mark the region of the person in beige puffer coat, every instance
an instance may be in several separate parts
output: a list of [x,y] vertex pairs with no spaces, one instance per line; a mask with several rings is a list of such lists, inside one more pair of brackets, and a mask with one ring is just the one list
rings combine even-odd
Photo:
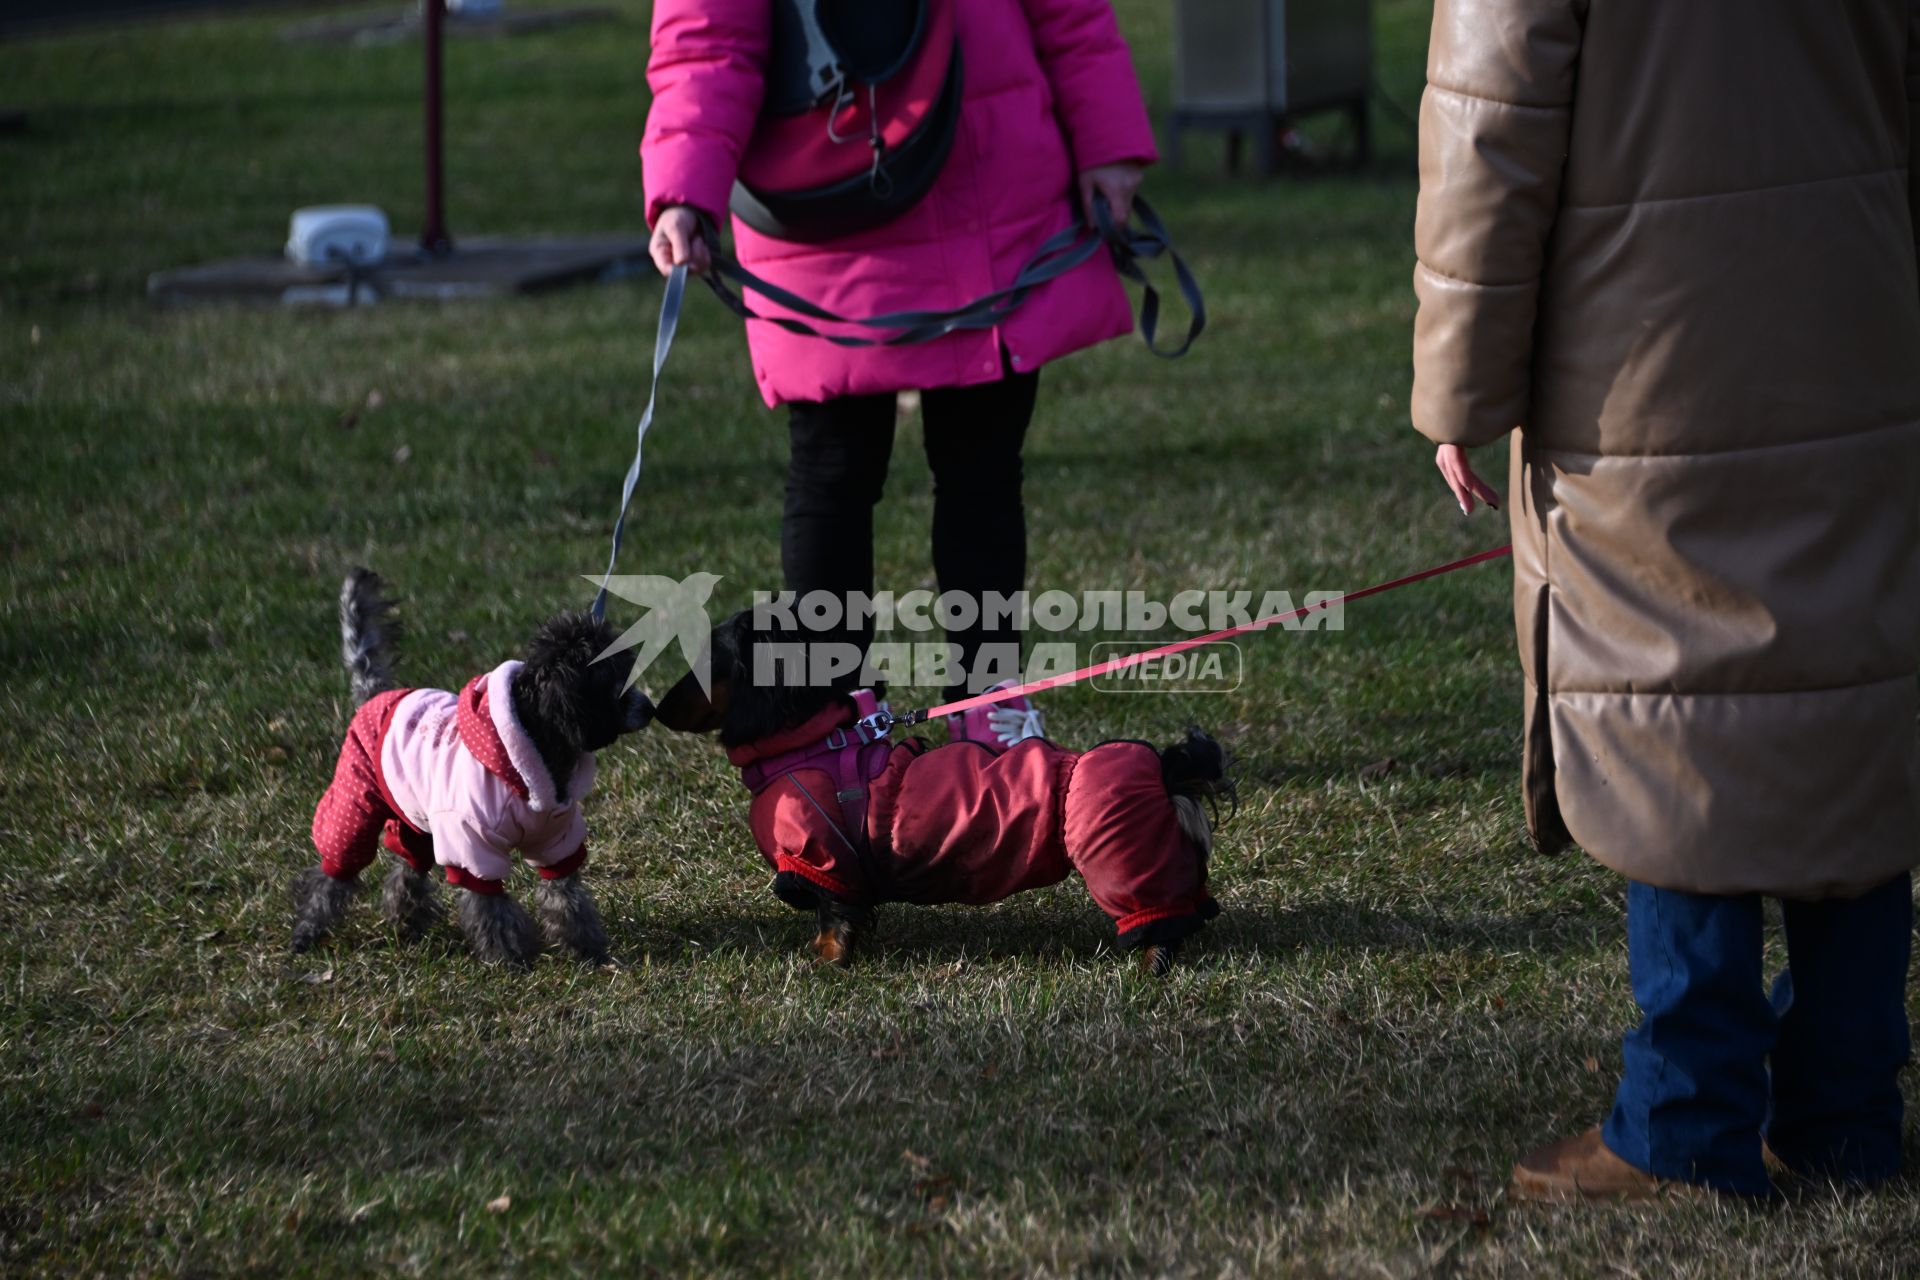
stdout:
[[[1763,1148],[1793,1169],[1868,1183],[1894,1174],[1900,1161],[1901,1097],[1895,1075],[1910,1051],[1905,1002],[1920,835],[1915,722],[1920,618],[1920,0],[1437,0],[1422,122],[1413,416],[1464,512],[1496,497],[1465,452],[1510,435],[1516,626],[1525,684],[1524,796],[1530,832],[1548,850],[1572,841],[1628,879],[1629,963],[1644,1022],[1625,1038],[1623,1077],[1606,1126],[1530,1154],[1514,1169],[1517,1194],[1639,1196],[1672,1179],[1757,1195],[1769,1190]],[[1767,996],[1761,974],[1762,896],[1783,898],[1790,966]]]

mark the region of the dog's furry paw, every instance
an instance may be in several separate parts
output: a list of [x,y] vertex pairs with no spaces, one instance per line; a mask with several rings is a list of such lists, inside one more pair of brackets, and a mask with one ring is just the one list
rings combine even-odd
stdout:
[[474,955],[484,962],[522,970],[530,968],[540,949],[538,932],[532,919],[520,905],[506,894],[486,894],[463,890],[459,896],[458,914],[460,926]]
[[609,944],[602,919],[592,896],[578,874],[558,879],[540,881],[535,891],[534,910],[542,932],[549,943],[571,953],[581,960],[596,964],[606,963],[609,957]]
[[817,903],[818,931],[812,947],[817,959],[824,964],[843,966],[851,964],[856,941],[866,922],[866,913],[822,892]]
[[843,924],[838,926],[823,926],[817,934],[813,944],[814,955],[823,964],[842,966],[850,965],[852,961],[853,943],[852,931]]
[[296,954],[307,951],[331,934],[343,918],[359,886],[357,879],[339,879],[329,876],[320,867],[307,867],[293,881],[294,924],[290,947]]
[[1174,966],[1179,948],[1177,943],[1165,944],[1150,944],[1140,948],[1136,954],[1136,963],[1143,974],[1150,977],[1158,978],[1166,976]]
[[427,936],[443,919],[443,911],[431,875],[403,862],[396,862],[383,881],[381,905],[383,918],[403,942],[416,942]]

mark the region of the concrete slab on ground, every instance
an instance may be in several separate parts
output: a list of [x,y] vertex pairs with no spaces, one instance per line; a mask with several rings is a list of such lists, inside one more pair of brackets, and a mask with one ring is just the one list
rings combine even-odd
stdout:
[[645,237],[555,237],[519,238],[474,236],[460,239],[451,255],[432,259],[416,253],[395,254],[377,266],[351,272],[343,266],[306,267],[276,255],[239,257],[157,272],[148,278],[148,298],[158,306],[179,306],[219,302],[343,306],[390,300],[450,301],[535,293],[571,285],[612,281],[651,269]]
[[[282,38],[289,41],[365,46],[389,44],[419,37],[424,23],[417,5],[403,10],[325,16],[291,24],[280,32]],[[499,36],[532,34],[592,22],[606,21],[616,16],[611,9],[597,6],[531,10],[508,7],[493,13],[448,12],[442,27],[448,36]]]

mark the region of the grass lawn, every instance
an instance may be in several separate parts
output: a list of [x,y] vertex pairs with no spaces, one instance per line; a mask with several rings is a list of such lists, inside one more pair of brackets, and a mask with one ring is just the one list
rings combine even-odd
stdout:
[[[417,225],[416,49],[288,45],[283,12],[0,44],[0,98],[29,112],[26,131],[0,136],[0,544],[0,903],[0,1273],[590,1273],[1504,1275],[1920,1275],[1920,1182],[1857,1198],[1803,1188],[1767,1212],[1710,1203],[1572,1213],[1508,1205],[1500,1190],[1514,1155],[1602,1115],[1629,1015],[1619,882],[1583,858],[1529,853],[1516,795],[1520,696],[1501,564],[1354,605],[1344,631],[1259,637],[1232,694],[1124,697],[1076,689],[1047,699],[1052,734],[1070,745],[1212,725],[1238,752],[1245,801],[1214,862],[1224,915],[1164,983],[1117,964],[1105,922],[1074,883],[989,910],[884,909],[876,944],[852,972],[820,972],[802,957],[808,923],[777,904],[743,825],[742,792],[710,743],[649,732],[603,755],[592,872],[621,964],[593,972],[549,957],[525,978],[481,970],[448,939],[400,949],[362,911],[333,949],[291,961],[285,895],[347,714],[331,613],[342,567],[371,562],[406,593],[411,681],[453,686],[514,652],[542,613],[587,599],[641,401],[659,288],[652,280],[487,306],[151,312],[141,290],[150,269],[276,245],[296,204],[364,198]],[[1459,518],[1408,423],[1412,142],[1388,115],[1371,172],[1272,184],[1226,179],[1208,147],[1148,186],[1207,286],[1215,323],[1189,360],[1164,365],[1123,342],[1049,368],[1027,461],[1036,588],[1350,588],[1505,541],[1498,517]],[[449,49],[451,211],[456,233],[635,229],[647,6],[625,0],[614,23]],[[672,361],[625,565],[630,572],[723,574],[722,606],[775,583],[784,428],[753,392],[738,324],[696,295]],[[927,471],[904,440],[879,525],[881,586],[929,586]],[[1428,11],[1418,0],[1380,2],[1381,83],[1403,105],[1417,99]],[[1168,104],[1169,6],[1121,3],[1156,111]]]

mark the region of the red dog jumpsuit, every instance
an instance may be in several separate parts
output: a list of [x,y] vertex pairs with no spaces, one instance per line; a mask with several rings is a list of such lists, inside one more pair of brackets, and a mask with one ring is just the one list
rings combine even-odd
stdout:
[[392,690],[369,699],[354,715],[332,782],[315,810],[312,835],[327,876],[351,880],[375,859],[381,845],[422,872],[437,862],[451,884],[483,893],[500,893],[516,850],[548,880],[573,875],[586,861],[586,827],[578,805],[594,781],[594,756],[581,757],[561,802],[535,745],[513,714],[510,683],[522,664],[514,660],[472,680],[459,695],[435,689]]
[[1077,871],[1097,905],[1113,919],[1122,948],[1175,940],[1197,929],[1219,910],[1207,891],[1204,858],[1180,830],[1157,752],[1146,743],[1119,740],[1076,753],[1032,737],[1000,753],[972,741],[930,750],[925,740],[859,742],[855,708],[841,701],[795,729],[728,751],[751,792],[750,825],[757,845],[776,873],[775,891],[788,900],[805,902],[791,876],[854,903],[983,904],[1056,883]]

